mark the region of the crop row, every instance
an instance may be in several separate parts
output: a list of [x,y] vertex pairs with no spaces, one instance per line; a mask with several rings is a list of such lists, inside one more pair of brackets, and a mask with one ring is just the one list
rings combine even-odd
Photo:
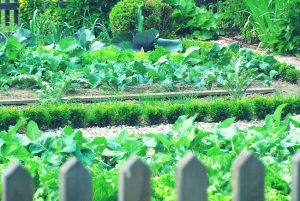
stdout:
[[274,112],[277,106],[286,102],[288,105],[285,110],[286,113],[299,114],[300,110],[300,98],[294,97],[257,97],[252,99],[245,99],[237,101],[222,99],[217,99],[212,101],[206,102],[194,99],[183,102],[178,101],[136,102],[129,102],[97,103],[89,105],[77,104],[64,104],[57,106],[34,106],[26,107],[21,110],[15,107],[6,107],[0,108],[0,129],[5,130],[11,125],[16,124],[19,119],[23,117],[34,121],[43,129],[55,128],[62,127],[66,125],[71,125],[76,128],[80,127],[95,126],[128,125],[135,125],[148,124],[150,125],[164,123],[174,123],[180,115],[193,115],[198,114],[196,121],[209,121],[218,122],[231,117],[236,117],[237,120],[262,119],[268,114]]
[[[27,122],[23,119],[6,131],[0,131],[0,154],[0,173],[11,163],[12,158],[19,160],[23,167],[27,169],[34,178],[34,200],[44,200],[59,201],[59,182],[58,173],[61,166],[69,157],[76,157],[85,167],[93,177],[93,200],[100,201],[117,200],[117,186],[119,169],[130,155],[136,155],[149,164],[152,174],[152,200],[166,200],[171,201],[175,200],[174,178],[175,176],[174,167],[180,158],[189,151],[193,152],[203,163],[207,168],[209,177],[208,200],[231,201],[231,163],[238,155],[246,150],[253,152],[268,168],[265,176],[266,200],[279,201],[290,201],[291,183],[290,165],[292,157],[300,147],[299,131],[300,125],[300,116],[287,115],[283,117],[282,112],[285,108],[285,113],[292,108],[292,104],[283,104],[278,107],[273,115],[267,115],[263,124],[249,127],[244,129],[231,126],[235,119],[231,118],[204,130],[194,124],[196,116],[191,117],[181,116],[167,133],[155,132],[140,135],[130,134],[130,131],[123,131],[117,136],[104,137],[98,136],[92,139],[85,138],[80,130],[74,130],[69,125],[55,135],[43,133],[33,121]],[[256,104],[269,103],[267,99],[259,99]],[[21,129],[24,133],[26,127],[25,135],[18,135]],[[294,99],[298,104],[299,110],[299,100]]]

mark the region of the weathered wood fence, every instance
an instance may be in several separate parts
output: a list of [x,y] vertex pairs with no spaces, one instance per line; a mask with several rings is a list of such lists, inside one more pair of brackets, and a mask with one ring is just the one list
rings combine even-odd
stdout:
[[[232,167],[233,179],[233,201],[264,201],[264,180],[265,168],[261,161],[256,158],[251,152],[246,151],[239,156],[234,162]],[[208,174],[206,168],[193,154],[189,153],[178,163],[176,171],[176,201],[207,201]],[[151,172],[146,164],[136,156],[131,156],[120,170],[119,178],[118,201],[151,201],[151,187],[150,182],[151,176]],[[86,169],[74,158],[67,161],[61,169],[60,176],[60,201],[92,201],[92,180],[90,175]],[[9,166],[5,171],[3,175],[3,201],[32,201],[34,189],[33,185],[33,180],[29,173],[21,167],[17,162]],[[297,153],[293,160],[292,185],[292,201],[300,201],[300,153]]]
[[[18,24],[18,11],[19,5],[18,0],[12,0],[15,2],[11,2],[11,0],[0,0],[0,25],[4,24],[4,25],[8,26],[11,24]],[[11,18],[11,13],[14,16],[12,17]],[[13,20],[13,21],[10,20],[14,19]],[[4,18],[4,22],[3,20]]]

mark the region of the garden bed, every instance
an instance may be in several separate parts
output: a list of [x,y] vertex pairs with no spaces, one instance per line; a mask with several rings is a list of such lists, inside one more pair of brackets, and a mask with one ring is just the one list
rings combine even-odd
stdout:
[[[131,100],[145,98],[162,98],[191,97],[221,96],[225,96],[229,95],[227,91],[220,89],[222,88],[215,87],[211,90],[196,90],[191,86],[187,85],[177,86],[171,91],[166,91],[160,86],[156,84],[151,86],[147,85],[138,86],[134,86],[128,87],[125,91],[117,93],[113,92],[104,91],[100,89],[79,89],[65,93],[63,96],[62,101],[90,102],[112,100]],[[294,84],[289,83],[284,81],[277,80],[273,82],[271,87],[267,87],[262,85],[258,83],[254,83],[252,88],[247,90],[247,94],[265,94],[288,95],[300,95],[300,85]],[[34,93],[34,90],[12,88],[7,92],[0,92],[0,105],[12,105],[29,104],[38,102],[41,94]]]
[[[68,93],[60,100],[64,102],[69,101],[82,103],[95,102],[99,102],[113,100],[129,100],[152,99],[161,99],[189,97],[197,98],[197,97],[220,96],[227,96],[231,94],[225,90],[215,90],[193,91],[185,91],[171,92],[151,93],[153,92],[147,93],[124,93],[116,95],[104,94],[99,90],[88,89],[86,90],[82,89],[72,93]],[[39,102],[39,96],[38,96],[30,91],[24,90],[25,91],[19,90],[14,90],[13,93],[3,97],[0,101],[0,105],[23,105],[37,103]],[[259,94],[271,94],[277,91],[273,88],[269,87],[263,88],[252,88],[247,90],[246,94],[250,95]],[[293,91],[288,91],[287,89],[287,93],[293,93]],[[1,93],[0,96],[1,99]]]

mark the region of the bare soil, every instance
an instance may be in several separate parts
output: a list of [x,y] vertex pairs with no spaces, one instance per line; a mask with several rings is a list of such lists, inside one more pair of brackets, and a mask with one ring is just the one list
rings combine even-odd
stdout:
[[[119,93],[113,92],[109,92],[98,89],[79,89],[75,91],[70,91],[66,93],[63,97],[71,97],[80,96],[82,97],[87,96],[92,97],[90,96],[113,95],[119,95],[140,94],[153,93],[166,92],[164,88],[160,86],[155,84],[150,86],[151,85],[132,86],[128,87],[124,92]],[[6,92],[0,91],[0,100],[12,100],[33,99],[37,99],[42,95],[34,93],[32,90],[12,88]],[[300,96],[300,86],[295,84],[291,84],[286,82],[280,81],[274,81],[271,87],[275,88],[276,91],[274,95],[293,95]],[[179,85],[171,90],[167,90],[167,91],[178,92],[195,91],[192,85]],[[255,83],[251,86],[254,88],[265,87],[259,83]],[[223,88],[213,87],[213,89],[221,89]],[[205,89],[201,89],[204,91]]]

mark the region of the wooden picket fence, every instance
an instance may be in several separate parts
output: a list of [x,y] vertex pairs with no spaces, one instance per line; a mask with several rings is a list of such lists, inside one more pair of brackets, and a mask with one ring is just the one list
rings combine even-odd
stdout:
[[[265,169],[263,163],[254,156],[251,152],[245,151],[235,160],[232,167],[233,177],[233,191],[232,195],[233,201],[264,201],[264,179]],[[176,201],[208,201],[207,193],[208,181],[208,177],[206,168],[193,154],[189,153],[178,163],[176,171]],[[120,169],[119,178],[118,201],[151,201],[151,186],[150,182],[151,176],[151,172],[147,165],[142,162],[137,156],[131,156]],[[85,168],[75,158],[71,158],[62,167],[60,173],[60,201],[92,201],[92,180],[91,176]],[[33,180],[29,173],[17,163],[13,163],[5,171],[3,175],[3,201],[33,201],[34,186]],[[297,153],[293,160],[292,185],[292,201],[300,201],[300,153]]]
[[[18,17],[19,13],[18,11],[19,5],[18,0],[13,0],[13,2],[10,0],[0,0],[0,25],[3,25],[8,26],[12,24],[18,24]],[[12,17],[11,18],[11,13],[14,16]],[[2,20],[3,18],[4,20],[4,21]],[[11,21],[12,20],[14,21]]]

